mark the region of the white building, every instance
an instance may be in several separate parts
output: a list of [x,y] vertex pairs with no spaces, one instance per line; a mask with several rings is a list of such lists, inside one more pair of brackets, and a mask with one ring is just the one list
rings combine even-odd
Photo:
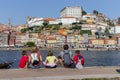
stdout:
[[90,18],[91,19],[96,19],[96,15],[88,13],[89,14],[83,15],[82,20],[86,20]]
[[87,23],[95,23],[96,21],[96,15],[92,14],[87,14],[82,16],[82,20],[86,20]]
[[57,19],[53,18],[44,18],[44,20],[43,18],[44,22],[48,22],[48,24],[59,24],[60,23]]
[[97,25],[95,24],[82,24],[82,26],[81,30],[90,30],[94,32],[96,32],[97,28]]
[[119,34],[120,32],[120,25],[116,25],[115,27],[111,27],[110,32],[110,33],[115,34]]
[[27,20],[28,26],[31,27],[38,26],[42,26],[44,22],[48,22],[48,24],[59,24],[61,22],[54,18],[32,18],[29,20]]
[[43,18],[33,18],[28,21],[27,22],[29,27],[38,26],[39,26],[43,25],[43,21],[44,23]]
[[72,7],[68,7],[70,6],[63,8],[60,12],[60,17],[73,16],[74,17],[81,18],[82,14],[82,8],[78,6]]
[[63,25],[69,25],[75,22],[77,22],[77,18],[73,17],[62,17],[61,16],[60,21]]

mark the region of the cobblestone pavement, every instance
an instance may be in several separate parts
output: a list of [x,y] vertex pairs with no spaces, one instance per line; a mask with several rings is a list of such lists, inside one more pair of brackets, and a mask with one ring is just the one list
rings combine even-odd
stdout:
[[120,67],[118,66],[115,66],[111,67],[86,67],[82,69],[76,69],[62,68],[48,69],[44,68],[38,69],[1,69],[0,72],[0,80],[59,80],[74,79],[92,78],[104,78],[102,77],[107,78],[120,77]]

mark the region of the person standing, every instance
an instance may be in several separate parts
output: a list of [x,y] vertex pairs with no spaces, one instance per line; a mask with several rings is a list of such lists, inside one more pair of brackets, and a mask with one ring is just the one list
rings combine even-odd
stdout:
[[70,68],[74,68],[74,66],[75,68],[74,63],[72,59],[72,52],[68,50],[69,48],[69,47],[66,43],[63,47],[64,50],[60,52],[60,53],[58,57],[59,62],[62,67]]
[[28,60],[27,51],[23,50],[22,53],[22,54],[18,67],[21,68],[28,68]]

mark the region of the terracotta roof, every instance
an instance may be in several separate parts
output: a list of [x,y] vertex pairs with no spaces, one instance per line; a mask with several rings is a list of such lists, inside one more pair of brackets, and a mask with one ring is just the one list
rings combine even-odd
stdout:
[[51,18],[45,18],[42,20],[49,21],[55,21],[57,19]]

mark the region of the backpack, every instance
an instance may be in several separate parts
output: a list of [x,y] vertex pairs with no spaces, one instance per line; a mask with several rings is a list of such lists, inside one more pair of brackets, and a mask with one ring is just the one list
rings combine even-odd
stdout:
[[71,65],[72,61],[72,59],[71,59],[69,51],[68,52],[62,51],[64,52],[63,57],[63,63],[64,65],[69,67]]
[[80,54],[78,57],[78,63],[76,64],[76,68],[81,69],[83,68],[83,66],[81,62],[82,58],[82,56]]
[[33,66],[39,64],[39,60],[38,55],[37,53],[32,53],[31,56],[31,62]]

